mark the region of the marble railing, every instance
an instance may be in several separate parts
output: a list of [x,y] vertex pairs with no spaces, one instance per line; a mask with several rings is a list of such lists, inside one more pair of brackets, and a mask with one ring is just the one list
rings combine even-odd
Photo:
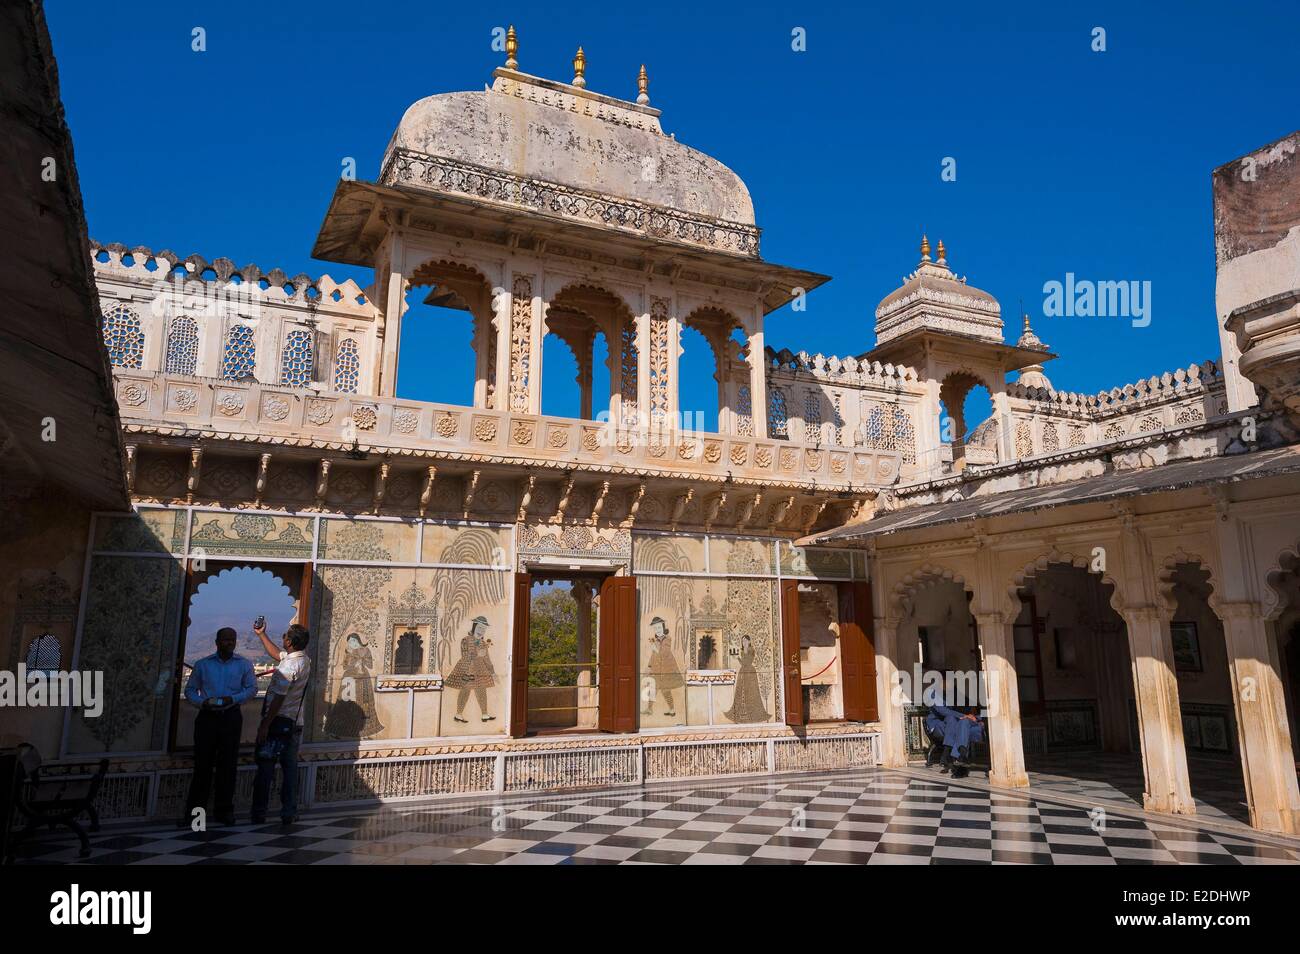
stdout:
[[566,470],[575,468],[607,472],[811,486],[833,490],[885,486],[895,482],[901,465],[900,451],[855,447],[828,447],[667,428],[617,428],[603,422],[509,412],[375,396],[365,396],[116,368],[114,378],[122,424],[129,433],[189,436],[336,451],[359,449],[401,456],[511,464]]

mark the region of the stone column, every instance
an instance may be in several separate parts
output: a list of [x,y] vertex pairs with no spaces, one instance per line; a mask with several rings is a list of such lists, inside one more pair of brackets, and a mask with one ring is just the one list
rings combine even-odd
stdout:
[[881,765],[888,767],[905,767],[908,763],[906,740],[906,712],[898,677],[899,618],[875,616],[876,645],[877,693],[881,744]]
[[[591,614],[593,595],[593,585],[586,581],[575,581],[571,591],[577,605],[577,640],[576,663],[589,664],[594,662],[591,626]],[[576,726],[584,728],[595,728],[598,722],[597,701],[594,672],[593,668],[578,668],[576,682],[576,703],[578,707]]]
[[493,326],[489,331],[496,337],[496,370],[493,409],[497,411],[508,411],[510,404],[511,332],[511,321],[513,309],[513,276],[507,271],[504,276],[504,286],[496,289],[493,312]]
[[637,351],[638,355],[636,392],[638,413],[637,426],[639,430],[644,430],[650,421],[650,314],[646,312],[634,318]]
[[1014,639],[1012,622],[1002,612],[985,612],[976,614],[980,643],[983,651],[984,671],[988,697],[988,742],[991,763],[990,784],[1006,787],[1023,787],[1029,785],[1025,768],[1019,702],[1014,660]]
[[1214,608],[1223,622],[1232,683],[1242,766],[1252,827],[1292,835],[1300,833],[1300,797],[1285,706],[1285,692],[1277,667],[1277,655],[1264,620],[1261,606],[1252,602],[1217,602]]
[[1191,795],[1169,625],[1154,606],[1129,606],[1123,614],[1127,625],[1145,778],[1144,806],[1146,810],[1190,815],[1195,813],[1195,805]]
[[761,314],[756,319],[756,327],[748,336],[748,350],[753,432],[755,438],[767,438],[768,405],[766,383],[766,368],[765,341]]
[[578,370],[576,381],[579,390],[580,402],[579,417],[585,420],[591,420],[593,408],[593,381],[592,377],[593,349],[593,339],[589,336],[585,336],[577,345],[578,351],[577,360]]
[[491,365],[494,330],[490,314],[474,313],[474,331],[472,345],[475,355],[475,384],[473,398],[473,406],[477,408],[485,408],[489,406],[489,379],[493,377],[495,370]]
[[392,397],[396,395],[397,374],[402,320],[405,307],[405,242],[400,230],[391,233],[386,281],[383,333],[378,392],[380,396]]

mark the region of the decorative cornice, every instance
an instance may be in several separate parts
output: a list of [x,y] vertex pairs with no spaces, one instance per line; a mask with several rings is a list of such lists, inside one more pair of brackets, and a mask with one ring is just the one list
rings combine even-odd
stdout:
[[388,156],[378,181],[381,185],[452,194],[604,228],[633,233],[651,238],[753,258],[759,255],[759,229],[755,226],[701,216],[637,201],[513,174],[442,157],[397,148]]

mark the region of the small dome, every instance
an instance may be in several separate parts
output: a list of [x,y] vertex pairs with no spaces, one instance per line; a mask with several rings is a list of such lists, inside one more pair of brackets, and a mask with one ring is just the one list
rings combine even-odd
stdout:
[[1038,388],[1050,391],[1055,390],[1044,372],[1044,367],[1041,363],[1024,367],[1020,372],[1017,383],[1025,387]]
[[876,308],[876,333],[878,345],[921,328],[945,331],[1002,343],[1002,326],[999,303],[991,294],[967,284],[965,279],[954,274],[948,267],[943,243],[939,242],[939,259],[931,261],[928,240],[923,237],[921,249],[922,258],[915,271],[906,277],[902,285],[883,299]]

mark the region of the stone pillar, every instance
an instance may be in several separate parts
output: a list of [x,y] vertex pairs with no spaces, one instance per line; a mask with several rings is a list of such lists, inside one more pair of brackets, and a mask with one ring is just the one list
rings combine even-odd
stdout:
[[636,390],[638,415],[637,420],[637,428],[643,430],[650,422],[650,326],[651,316],[648,312],[637,316],[634,320],[637,352],[638,353]]
[[906,740],[906,706],[898,680],[899,617],[876,617],[875,621],[876,647],[877,692],[881,745],[881,765],[887,767],[905,767],[908,763]]
[[475,384],[473,396],[473,407],[484,408],[488,407],[489,380],[495,370],[490,368],[493,335],[494,331],[489,315],[474,314],[473,349],[475,353]]
[[1169,623],[1153,606],[1129,606],[1123,614],[1127,625],[1145,779],[1144,806],[1146,810],[1190,815],[1196,812],[1190,789]]
[[[580,664],[590,664],[594,662],[591,622],[591,613],[593,597],[593,585],[585,581],[574,581],[571,591],[577,605],[577,641],[576,662]],[[594,668],[577,668],[576,686],[576,704],[578,708],[576,726],[583,728],[595,728],[598,722],[597,699]]]
[[489,332],[496,337],[496,370],[493,409],[499,411],[509,410],[510,402],[511,333],[511,321],[513,309],[513,278],[508,271],[504,276],[504,286],[495,290],[493,313],[493,326]]
[[1217,602],[1214,608],[1223,622],[1231,677],[1243,772],[1252,827],[1292,835],[1300,833],[1300,797],[1285,706],[1285,691],[1277,667],[1277,655],[1259,605],[1252,602]]
[[984,659],[984,671],[988,696],[988,742],[991,763],[990,784],[1005,787],[1026,787],[1029,783],[1025,768],[1017,683],[1014,662],[1014,639],[1012,622],[1002,612],[983,612],[975,615]]
[[766,382],[766,365],[765,342],[762,317],[756,317],[756,328],[748,334],[749,369],[754,438],[767,438],[768,404]]
[[405,272],[405,244],[401,231],[393,231],[390,239],[386,285],[382,347],[380,363],[378,392],[380,396],[392,397],[396,395],[397,373],[402,321],[405,308],[406,277]]
[[593,408],[593,382],[592,378],[593,348],[593,339],[589,336],[585,336],[577,345],[578,352],[577,359],[578,371],[576,381],[579,391],[580,402],[579,417],[585,420],[591,420]]

